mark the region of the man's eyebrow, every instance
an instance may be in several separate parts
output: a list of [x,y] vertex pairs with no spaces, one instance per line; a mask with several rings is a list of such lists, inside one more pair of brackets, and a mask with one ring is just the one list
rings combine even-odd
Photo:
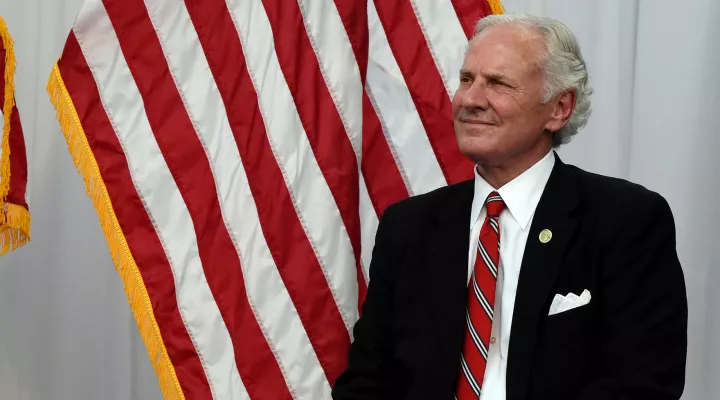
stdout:
[[494,80],[503,82],[507,82],[511,80],[506,76],[500,73],[491,73],[487,75],[487,79]]
[[[501,73],[490,73],[484,76],[489,80],[494,80],[508,83],[512,80],[511,79]],[[476,77],[474,73],[466,69],[461,69],[460,72],[460,76],[472,77]]]

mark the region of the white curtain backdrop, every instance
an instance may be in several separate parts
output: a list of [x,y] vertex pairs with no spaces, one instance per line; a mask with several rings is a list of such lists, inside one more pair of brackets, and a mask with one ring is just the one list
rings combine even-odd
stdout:
[[[593,113],[589,126],[559,152],[565,161],[595,172],[633,180],[667,197],[676,218],[679,252],[687,283],[690,311],[686,400],[717,399],[720,388],[720,236],[716,228],[720,225],[720,160],[720,74],[720,1],[707,0],[503,0],[507,10],[555,16],[567,23],[579,37],[595,89]],[[46,80],[83,0],[0,0],[0,11],[15,38],[18,63],[17,98],[27,141],[30,173],[29,196],[32,218],[32,243],[0,259],[0,397],[4,400],[152,400],[161,398],[156,380],[133,320],[94,211],[68,153],[45,90]]]

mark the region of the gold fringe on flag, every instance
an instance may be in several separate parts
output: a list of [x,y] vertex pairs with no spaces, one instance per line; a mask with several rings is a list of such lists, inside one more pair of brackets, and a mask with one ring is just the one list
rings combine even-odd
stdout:
[[491,8],[493,14],[503,14],[504,12],[504,8],[503,8],[501,0],[488,0],[488,2]]
[[118,221],[105,184],[101,176],[99,167],[87,139],[75,107],[57,65],[55,65],[49,79],[47,90],[53,105],[57,112],[57,117],[60,124],[76,168],[84,179],[85,188],[94,205],[108,244],[112,259],[121,278],[134,316],[159,381],[160,388],[165,399],[181,400],[185,398],[177,377],[174,366],[170,360],[152,309],[151,301],[142,277]]
[[4,119],[2,138],[0,142],[2,154],[0,158],[0,256],[25,244],[30,240],[30,213],[24,207],[6,202],[10,187],[11,170],[10,172],[10,150],[9,139],[11,127],[11,117],[15,103],[15,89],[14,78],[16,67],[16,61],[14,51],[14,45],[5,21],[0,16],[0,38],[5,51],[4,90],[4,103],[2,107]]

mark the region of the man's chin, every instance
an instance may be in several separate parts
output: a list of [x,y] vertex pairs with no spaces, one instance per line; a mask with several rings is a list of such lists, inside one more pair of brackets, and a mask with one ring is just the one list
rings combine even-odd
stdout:
[[477,164],[487,160],[494,159],[497,154],[496,148],[489,143],[479,143],[478,144],[476,140],[474,143],[466,145],[460,145],[459,148],[462,154],[466,157],[472,161]]

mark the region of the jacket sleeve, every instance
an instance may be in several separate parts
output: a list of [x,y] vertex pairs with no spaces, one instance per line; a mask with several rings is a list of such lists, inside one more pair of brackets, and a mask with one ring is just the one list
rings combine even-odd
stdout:
[[397,206],[390,206],[383,214],[377,230],[370,269],[370,281],[366,298],[362,308],[361,316],[353,328],[354,339],[349,352],[348,367],[335,382],[332,392],[333,400],[379,400],[393,398],[394,389],[392,380],[393,348],[392,328],[393,302],[396,271],[404,250],[400,238],[404,230],[396,215]]
[[674,220],[667,201],[653,192],[641,202],[634,204],[624,213],[618,212],[616,217],[624,219],[618,232],[614,233],[604,254],[602,276],[604,291],[602,302],[603,331],[600,351],[601,356],[600,377],[590,382],[579,396],[579,400],[640,400],[644,399],[675,400],[680,398],[684,388],[687,345],[687,298],[683,273],[676,251]]

